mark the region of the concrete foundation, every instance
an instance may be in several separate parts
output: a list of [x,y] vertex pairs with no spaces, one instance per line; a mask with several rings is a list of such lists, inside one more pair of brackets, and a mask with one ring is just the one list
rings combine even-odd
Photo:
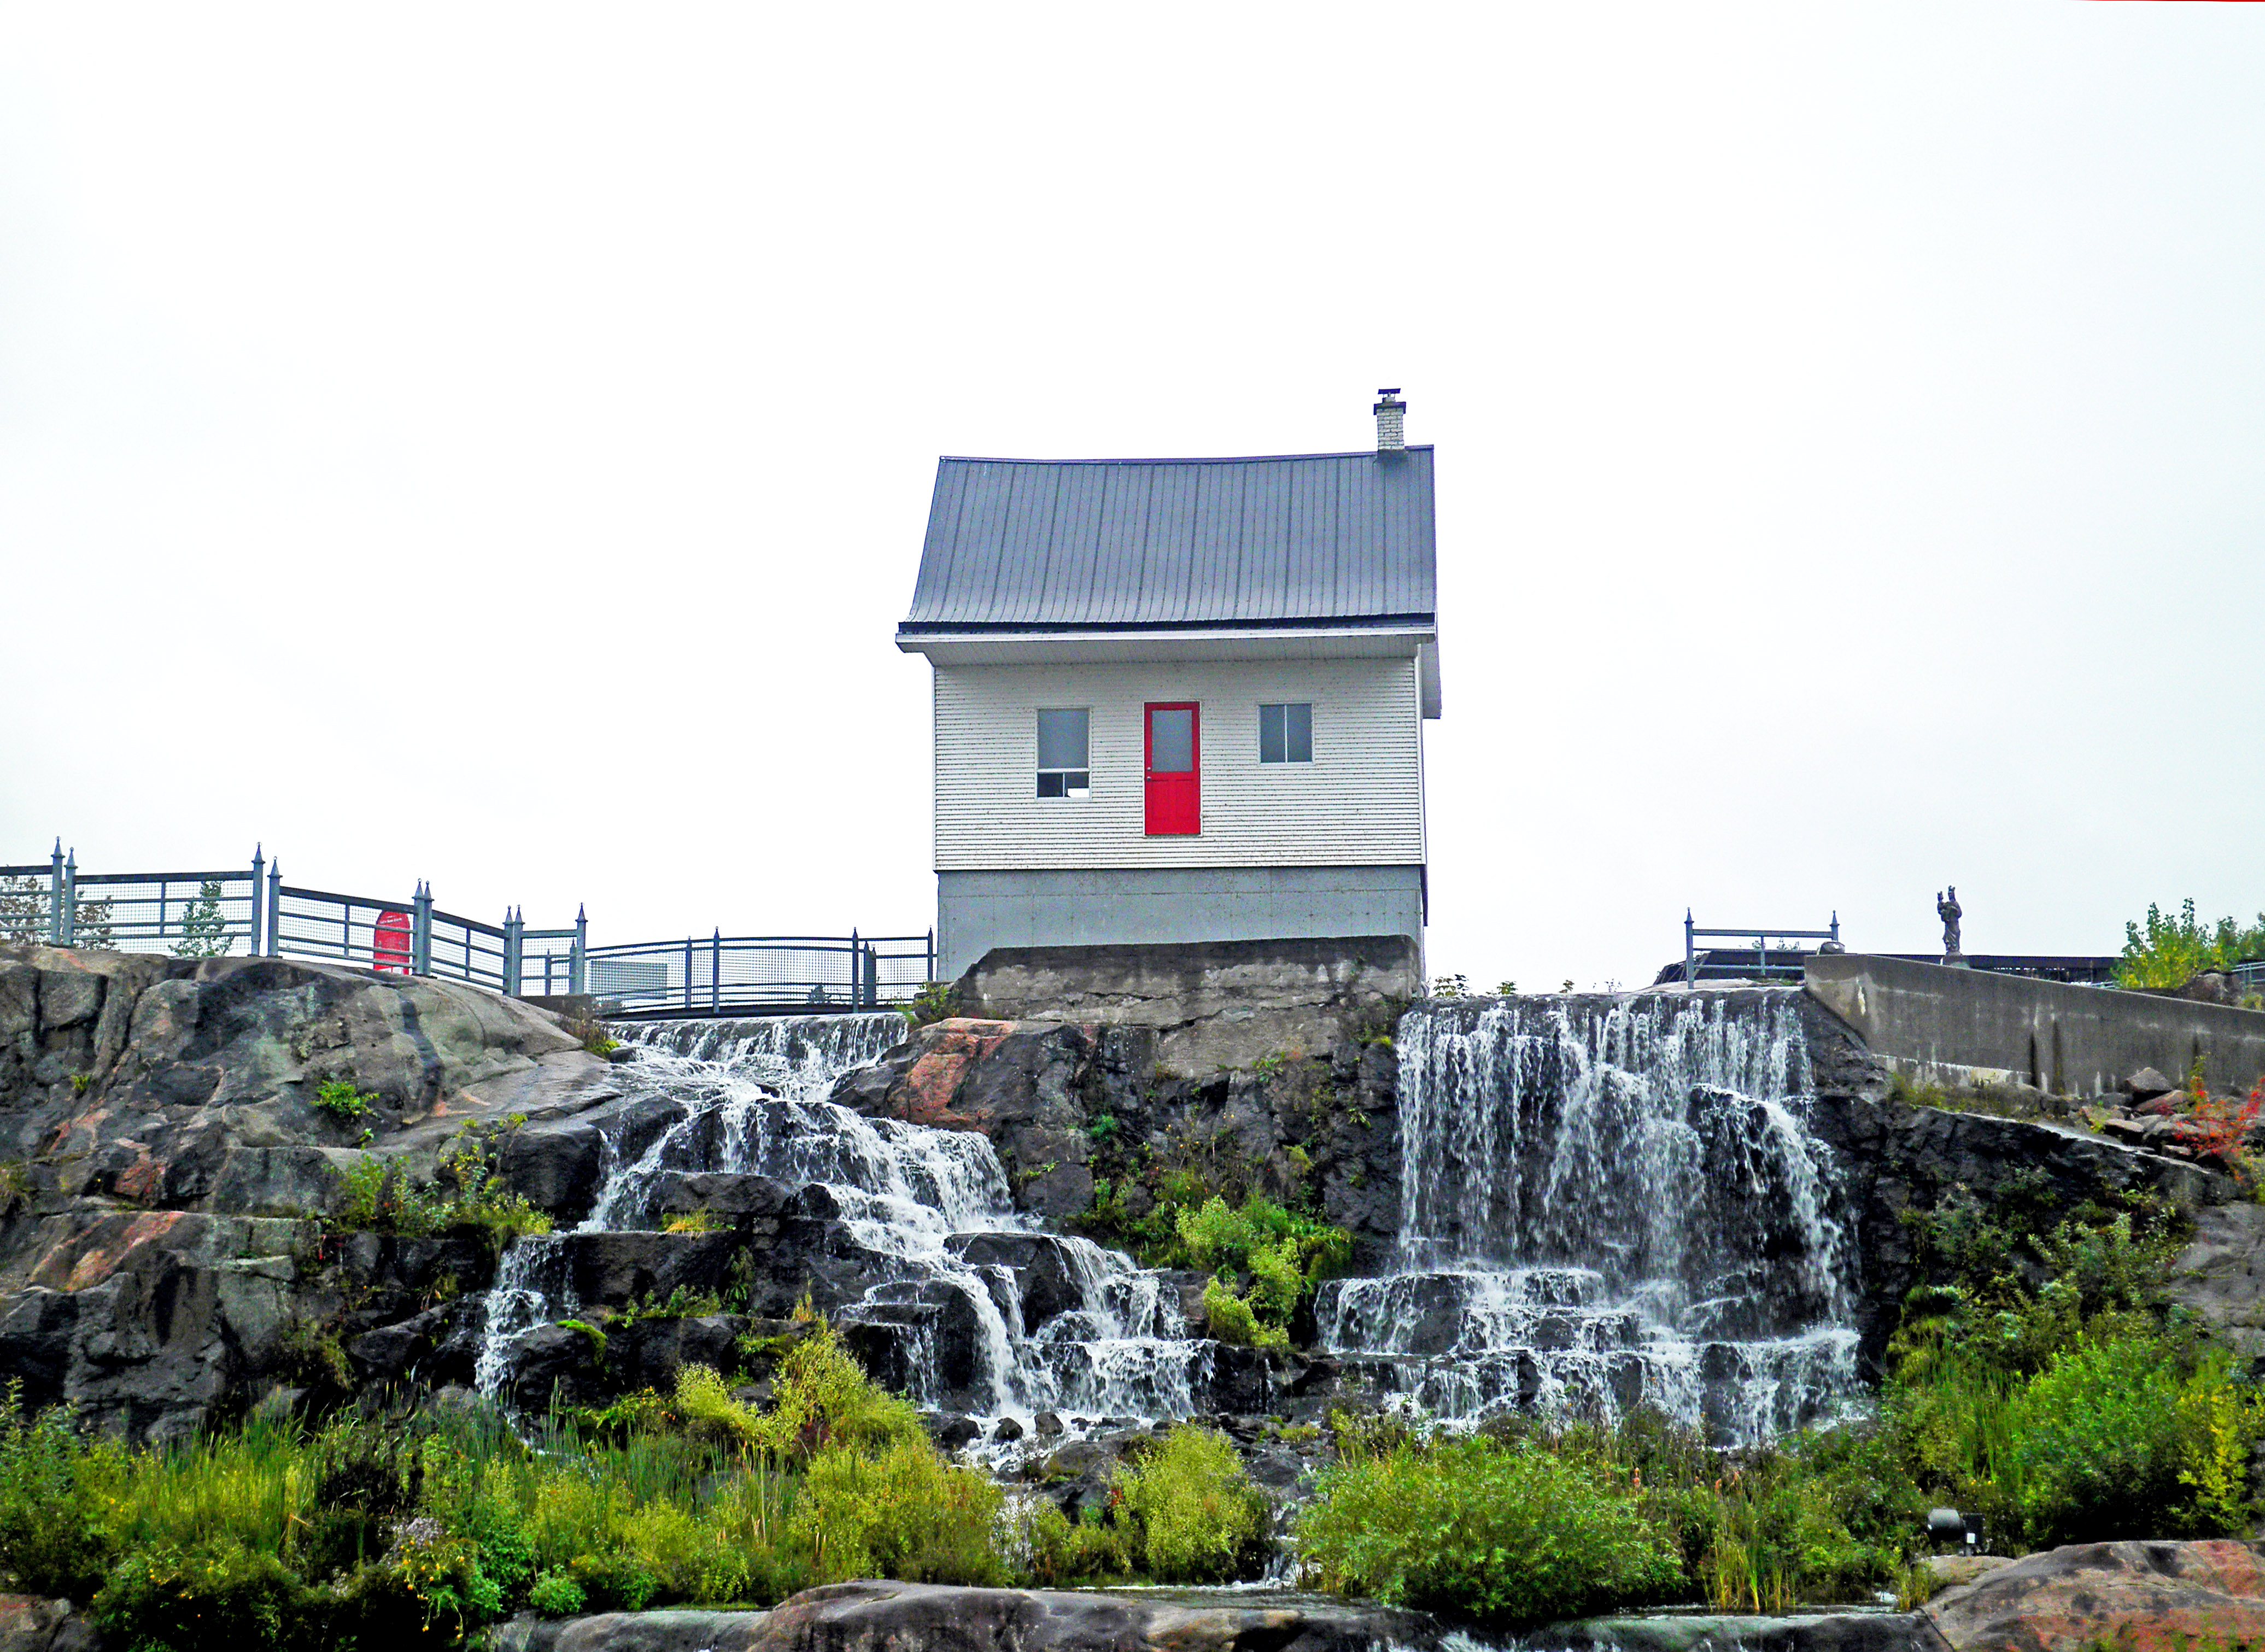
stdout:
[[1420,950],[1424,915],[1423,868],[1415,865],[950,871],[938,872],[938,978],[954,979],[994,948],[1118,945],[1387,935],[1406,935]]
[[1416,942],[1403,935],[1139,945],[995,949],[958,979],[954,994],[961,1014],[1001,1020],[1140,1026],[1157,1030],[1156,1066],[1185,1077],[1249,1066],[1273,1055],[1328,1055],[1342,1040],[1389,1031],[1402,1008],[1424,990]]
[[1861,1034],[1872,1052],[1908,1077],[1947,1085],[2011,1080],[2058,1094],[2088,1095],[2111,1090],[2144,1066],[2180,1081],[2197,1059],[2213,1092],[2245,1091],[2265,1073],[2265,1013],[2138,993],[2077,986],[1868,955],[1809,957],[1804,972],[1808,992]]

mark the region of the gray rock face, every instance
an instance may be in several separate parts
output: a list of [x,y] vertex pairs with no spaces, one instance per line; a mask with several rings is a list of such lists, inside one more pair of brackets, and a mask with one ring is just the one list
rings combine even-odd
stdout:
[[867,1114],[986,1134],[1006,1166],[1019,1204],[1032,1213],[1061,1219],[1089,1206],[1098,1179],[1107,1179],[1130,1217],[1152,1209],[1151,1169],[1200,1168],[1207,1180],[1283,1197],[1314,1193],[1329,1219],[1355,1234],[1357,1266],[1386,1252],[1395,1240],[1400,1212],[1399,1150],[1394,1097],[1398,1069],[1387,1031],[1342,1038],[1308,1057],[1268,1059],[1256,1071],[1184,1078],[1158,1069],[1156,1032],[1147,1027],[950,1020],[927,1026],[879,1063],[845,1076],[832,1099]]
[[2075,1127],[1827,1095],[1817,1105],[1813,1127],[1838,1150],[1843,1174],[1843,1195],[1856,1220],[1864,1289],[1859,1325],[1867,1357],[1876,1359],[1894,1326],[1904,1296],[1921,1277],[1913,1237],[1903,1213],[1934,1210],[1965,1189],[1986,1203],[2017,1190],[2022,1220],[2047,1232],[2108,1190],[2149,1192],[2197,1218],[2231,1197],[2231,1180],[2189,1162],[2136,1150]]
[[[462,984],[271,958],[185,959],[41,948],[0,948],[0,1368],[22,1374],[32,1403],[72,1400],[96,1423],[144,1438],[171,1436],[249,1405],[270,1386],[307,1387],[324,1336],[367,1347],[369,1375],[398,1375],[444,1338],[437,1323],[361,1341],[486,1282],[492,1254],[464,1241],[325,1242],[316,1220],[339,1194],[339,1174],[375,1154],[399,1157],[420,1176],[460,1127],[519,1112],[555,1124],[616,1099],[609,1072],[547,1014]],[[311,1105],[320,1084],[335,1079],[373,1099],[363,1118],[342,1122]]]
[[86,1620],[73,1614],[69,1601],[0,1593],[0,1652],[98,1652],[102,1638]]
[[2167,1289],[2171,1301],[2194,1310],[2218,1337],[2252,1360],[2265,1358],[2265,1207],[2247,1201],[2209,1207],[2196,1213],[2193,1240],[2174,1261]]

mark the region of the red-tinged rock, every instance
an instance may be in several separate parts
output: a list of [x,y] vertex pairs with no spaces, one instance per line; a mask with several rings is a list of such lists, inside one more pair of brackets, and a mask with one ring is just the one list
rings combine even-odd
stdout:
[[71,1602],[19,1594],[0,1594],[0,1652],[91,1652],[100,1644],[100,1637],[89,1622],[73,1613]]
[[2251,1544],[2225,1539],[2196,1541],[2130,1541],[2069,1546],[2031,1555],[1936,1597],[1923,1613],[1954,1652],[2075,1652],[2105,1643],[2134,1652],[2181,1652],[2188,1646],[2265,1641],[2265,1559]]

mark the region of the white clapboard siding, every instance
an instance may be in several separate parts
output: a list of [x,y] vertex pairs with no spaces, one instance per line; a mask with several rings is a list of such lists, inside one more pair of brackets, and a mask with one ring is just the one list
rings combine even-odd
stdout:
[[[1417,864],[1424,859],[1417,666],[1409,659],[1354,659],[1173,664],[938,666],[935,673],[936,866],[938,870],[1208,866]],[[1144,833],[1142,709],[1147,702],[1198,701],[1201,708],[1202,833],[1153,838]],[[1036,713],[1040,707],[1089,709],[1092,794],[1088,799],[1039,799],[1035,796]],[[1313,761],[1307,765],[1258,762],[1258,705],[1301,700],[1313,702]]]

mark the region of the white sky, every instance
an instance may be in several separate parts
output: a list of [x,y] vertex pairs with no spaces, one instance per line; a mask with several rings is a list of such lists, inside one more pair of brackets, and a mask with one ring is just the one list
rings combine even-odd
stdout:
[[2265,6],[2026,3],[1709,4],[1409,7],[0,6],[0,862],[40,859],[59,833],[89,870],[236,864],[263,840],[295,883],[383,895],[429,877],[444,909],[552,923],[587,901],[594,941],[929,925],[928,666],[895,651],[939,453],[1061,457],[1339,450],[1370,445],[1374,387],[1405,387],[1410,440],[1437,443],[1446,721],[1429,726],[1433,969],[1535,987],[1642,979],[1680,950],[1680,921],[1819,924],[1836,906],[1857,948],[1933,945],[1934,891],[1959,884],[1970,950],[2111,951],[2147,901],[2259,909],[2265,333]]

